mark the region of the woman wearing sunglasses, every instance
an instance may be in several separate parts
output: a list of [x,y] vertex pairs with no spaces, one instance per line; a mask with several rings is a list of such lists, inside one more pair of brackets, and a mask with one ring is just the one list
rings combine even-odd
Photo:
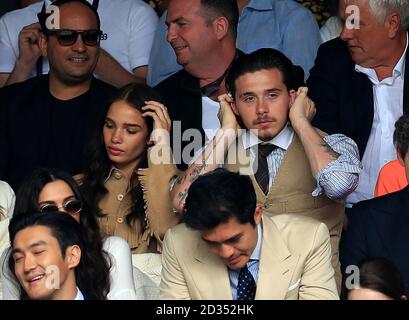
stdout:
[[[38,169],[23,183],[17,193],[17,200],[14,215],[29,214],[36,212],[47,212],[58,211],[68,213],[82,225],[85,232],[84,236],[88,248],[94,258],[93,267],[95,271],[90,286],[93,290],[92,295],[99,299],[131,299],[142,298],[136,295],[133,278],[131,257],[129,248],[124,240],[118,237],[108,237],[102,240],[96,216],[90,212],[75,181],[68,173],[44,169]],[[6,264],[2,263],[2,269],[3,295],[4,299],[20,299],[21,289],[17,282],[10,276],[10,272],[6,269]],[[6,257],[2,257],[2,261],[7,261]]]
[[[94,139],[90,145],[90,152],[88,168],[81,180],[81,187],[84,194],[92,205],[92,211],[97,213],[100,226],[104,235],[113,235],[122,237],[126,239],[133,253],[155,253],[160,252],[159,244],[166,231],[172,226],[179,222],[179,217],[172,213],[167,181],[176,173],[170,149],[169,136],[171,121],[164,105],[159,103],[160,99],[154,90],[146,85],[136,84],[131,84],[121,89],[102,120]],[[162,155],[161,160],[154,162],[154,155]]]

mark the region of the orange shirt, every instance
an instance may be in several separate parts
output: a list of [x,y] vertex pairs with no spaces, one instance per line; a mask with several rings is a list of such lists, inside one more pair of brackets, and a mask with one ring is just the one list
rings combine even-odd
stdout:
[[404,166],[401,165],[398,160],[393,160],[384,165],[379,174],[374,193],[375,197],[380,196],[397,191],[402,189],[408,185],[408,181],[407,180]]

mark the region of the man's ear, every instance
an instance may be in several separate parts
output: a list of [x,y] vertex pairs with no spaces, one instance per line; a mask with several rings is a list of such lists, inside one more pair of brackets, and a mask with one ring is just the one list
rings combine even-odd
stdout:
[[69,247],[68,247],[66,251],[66,260],[68,263],[68,267],[69,269],[73,269],[79,265],[81,258],[81,248],[77,245],[73,245]]
[[229,23],[226,17],[221,16],[221,17],[216,18],[213,22],[213,28],[216,36],[218,40],[220,40],[224,38],[228,33],[229,29]]
[[233,112],[236,116],[240,116],[235,102],[234,99],[231,104],[231,107]]
[[254,214],[254,220],[257,226],[261,221],[261,220],[264,210],[264,206],[260,204],[257,204],[256,207]]
[[48,40],[46,36],[41,32],[40,33],[39,43],[38,44],[41,51],[41,53],[43,57],[47,57]]
[[394,12],[393,12],[387,16],[385,20],[385,25],[388,31],[388,35],[391,39],[395,38],[397,34],[401,27],[401,19],[398,13]]
[[293,104],[297,96],[297,92],[296,91],[292,89],[292,90],[289,91],[290,101],[290,107]]

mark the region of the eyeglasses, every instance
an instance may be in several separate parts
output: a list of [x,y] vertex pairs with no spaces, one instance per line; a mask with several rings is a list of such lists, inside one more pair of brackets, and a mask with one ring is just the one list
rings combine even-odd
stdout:
[[[74,200],[69,200],[65,203],[64,203],[62,207],[66,213],[73,215],[81,211],[82,207],[82,202],[76,199],[72,199]],[[46,203],[39,208],[42,213],[59,211],[60,206],[59,208],[55,203]]]
[[102,30],[92,29],[80,31],[68,29],[58,29],[56,30],[47,30],[47,35],[55,35],[58,41],[61,46],[72,46],[77,40],[79,35],[81,35],[82,41],[88,46],[95,46],[99,44],[102,33]]

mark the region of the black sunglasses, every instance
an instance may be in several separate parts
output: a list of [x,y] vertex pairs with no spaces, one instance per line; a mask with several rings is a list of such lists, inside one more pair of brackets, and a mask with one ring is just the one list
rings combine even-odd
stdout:
[[102,33],[102,30],[92,29],[80,31],[68,29],[58,29],[56,30],[47,30],[47,35],[52,35],[56,36],[58,41],[61,46],[70,46],[74,44],[77,40],[79,35],[81,35],[82,41],[88,46],[95,46],[99,44]]
[[[63,204],[63,208],[66,213],[73,215],[81,211],[82,207],[82,202],[76,199],[72,199],[74,200],[69,200],[65,203]],[[50,212],[54,212],[58,211],[59,207],[54,203],[46,203],[40,207],[40,211],[43,213]]]

